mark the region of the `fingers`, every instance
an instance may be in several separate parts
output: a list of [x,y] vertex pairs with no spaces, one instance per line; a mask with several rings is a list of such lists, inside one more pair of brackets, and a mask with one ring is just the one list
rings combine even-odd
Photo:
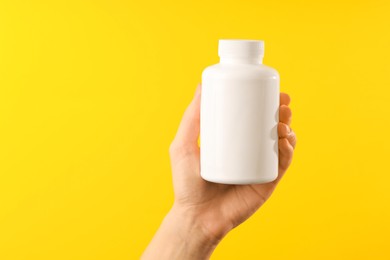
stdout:
[[172,143],[173,146],[184,147],[197,147],[197,141],[199,136],[200,126],[200,109],[201,89],[201,85],[199,84],[194,95],[193,99],[185,111],[173,142]]
[[280,156],[279,157],[279,166],[282,171],[288,170],[287,169],[291,163],[293,155],[294,149],[293,147],[287,139],[288,138],[282,138],[281,140],[280,138],[278,143]]
[[291,124],[291,120],[292,114],[291,109],[286,105],[281,105],[279,109],[279,121],[285,124],[289,125]]
[[293,155],[297,140],[296,139],[296,135],[290,127],[292,115],[291,109],[288,106],[291,100],[289,96],[285,93],[280,93],[279,121],[278,126],[278,133],[279,139],[278,143],[280,156],[279,157],[279,167],[282,172],[286,171],[291,163]]
[[291,129],[290,133],[288,134],[287,139],[292,147],[294,148],[292,149],[295,149],[297,140],[295,132]]
[[286,138],[292,147],[295,148],[297,140],[296,139],[296,135],[294,131],[287,125],[283,123],[279,122],[278,125],[278,133],[279,139]]
[[291,131],[290,127],[287,124],[280,122],[278,124],[278,133],[279,139],[282,138],[286,138],[290,132]]
[[281,92],[280,95],[280,105],[284,105],[288,106],[291,100],[288,94]]

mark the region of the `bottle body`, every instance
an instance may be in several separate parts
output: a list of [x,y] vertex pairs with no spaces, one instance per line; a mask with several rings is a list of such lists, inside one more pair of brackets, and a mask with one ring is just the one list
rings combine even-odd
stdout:
[[227,184],[244,184],[265,183],[275,180],[278,174],[278,138],[277,127],[279,119],[279,76],[276,70],[255,62],[246,62],[241,59],[235,59],[205,68],[202,74],[201,123],[201,177],[208,181]]

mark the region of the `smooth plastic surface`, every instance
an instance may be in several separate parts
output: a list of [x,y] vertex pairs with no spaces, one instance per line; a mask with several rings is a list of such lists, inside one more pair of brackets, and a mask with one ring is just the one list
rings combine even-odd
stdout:
[[206,68],[202,74],[201,125],[201,177],[208,181],[227,184],[244,184],[265,183],[275,180],[278,174],[278,136],[277,131],[279,103],[279,76],[277,71],[262,64],[263,46],[262,41],[247,41],[231,40],[231,46],[229,40],[221,40],[219,49],[220,63]]
[[261,56],[261,58],[264,54],[264,43],[263,41],[255,40],[227,40],[221,39],[220,41],[219,39],[218,54],[221,57],[233,56],[231,57],[254,57]]

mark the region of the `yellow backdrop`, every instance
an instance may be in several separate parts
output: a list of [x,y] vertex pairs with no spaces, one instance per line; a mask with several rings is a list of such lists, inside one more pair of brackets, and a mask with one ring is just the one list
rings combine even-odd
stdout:
[[389,135],[390,55],[390,2],[385,0],[355,1],[328,0],[314,1],[154,1],[95,0],[42,1],[0,0],[0,259],[138,259],[173,202],[168,149],[184,110],[191,99],[204,67],[217,62],[217,40],[223,38],[264,39],[266,44],[265,63],[279,70],[281,77],[281,89],[292,97],[293,127],[299,137],[293,164],[272,198],[248,221],[230,233],[215,251],[213,259],[389,259],[390,207]]

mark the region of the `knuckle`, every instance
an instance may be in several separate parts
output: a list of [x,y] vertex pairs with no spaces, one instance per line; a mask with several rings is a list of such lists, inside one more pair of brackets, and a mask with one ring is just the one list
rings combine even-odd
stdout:
[[294,149],[295,149],[297,141],[297,137],[294,131],[292,129],[290,135],[290,140],[289,140]]

